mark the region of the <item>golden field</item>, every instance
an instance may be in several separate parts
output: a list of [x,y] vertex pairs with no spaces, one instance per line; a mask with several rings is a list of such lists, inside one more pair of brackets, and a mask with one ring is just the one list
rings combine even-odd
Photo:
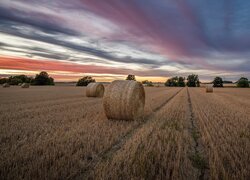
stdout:
[[187,88],[145,87],[146,95],[146,103],[143,121],[108,120],[105,115],[102,104],[102,98],[90,98],[85,96],[86,89],[82,87],[65,86],[43,87],[36,87],[32,86],[28,89],[21,89],[20,87],[0,88],[0,179],[250,179],[250,89],[228,88],[220,88],[214,89],[214,93],[205,93],[205,88]]

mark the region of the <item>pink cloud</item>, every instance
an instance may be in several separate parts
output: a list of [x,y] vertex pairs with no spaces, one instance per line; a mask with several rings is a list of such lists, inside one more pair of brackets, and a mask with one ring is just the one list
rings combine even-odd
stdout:
[[126,35],[126,39],[139,43],[143,42],[144,43],[151,46],[151,50],[157,53],[159,53],[176,62],[183,62],[183,57],[185,57],[185,63],[190,64],[196,64],[206,68],[213,67],[201,59],[203,52],[197,50],[204,49],[207,47],[202,33],[198,29],[199,21],[189,5],[183,1],[178,2],[174,1],[168,2],[171,6],[171,8],[176,8],[180,14],[174,13],[170,10],[167,9],[168,5],[167,2],[162,4],[162,6],[167,6],[163,9],[157,7],[157,3],[148,2],[143,4],[138,1],[123,1],[111,0],[107,1],[85,0],[81,0],[84,6],[90,11],[117,24],[125,30],[120,35],[116,34],[112,38],[117,38],[124,39],[124,35]]
[[[30,71],[45,71],[52,72],[55,74],[52,76],[62,79],[75,79],[80,75],[77,73],[83,73],[88,74],[86,73],[97,74],[105,74],[103,77],[107,77],[109,78],[111,77],[106,75],[106,74],[115,75],[122,75],[133,74],[137,76],[150,77],[166,77],[170,76],[168,71],[160,70],[144,70],[146,69],[138,70],[134,70],[126,68],[117,68],[101,66],[93,65],[85,65],[67,62],[65,62],[54,60],[38,60],[26,58],[16,57],[12,57],[0,56],[0,69],[13,70],[20,70],[29,72]],[[75,75],[73,74],[76,73]]]
[[102,66],[90,65],[84,65],[73,63],[48,60],[37,60],[26,58],[14,57],[10,57],[0,56],[0,69],[10,69],[17,70],[38,71],[63,71],[67,72],[84,73],[88,73],[109,74],[122,74],[126,72],[126,70],[122,69],[110,68]]

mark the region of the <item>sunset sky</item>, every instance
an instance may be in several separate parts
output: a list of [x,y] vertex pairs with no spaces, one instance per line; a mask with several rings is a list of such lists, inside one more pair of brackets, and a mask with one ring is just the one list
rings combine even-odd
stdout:
[[216,76],[220,76],[227,80],[238,80],[242,75],[250,79],[250,1],[246,0],[69,0],[0,0],[0,77],[4,77],[17,74],[24,74],[33,76],[40,71],[45,70],[57,81],[76,81],[79,77],[90,75],[99,81],[111,81],[115,79],[124,79],[127,74],[133,74],[140,80],[164,81],[170,76],[186,76],[192,73],[198,74],[202,81],[210,81]]

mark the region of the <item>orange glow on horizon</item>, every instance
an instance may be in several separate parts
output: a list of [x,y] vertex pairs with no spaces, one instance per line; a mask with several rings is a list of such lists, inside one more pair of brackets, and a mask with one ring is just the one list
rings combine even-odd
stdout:
[[[0,74],[8,76],[15,75],[24,74],[30,76],[34,76],[41,71],[46,71],[58,82],[67,81],[77,81],[81,77],[88,75],[92,76],[98,81],[106,82],[110,82],[117,79],[125,79],[128,73],[126,69],[111,68],[103,66],[89,65],[78,64],[53,60],[37,60],[26,58],[14,57],[10,57],[0,56]],[[148,80],[156,82],[165,82],[167,78],[165,77],[159,77],[137,76],[136,74],[136,79],[139,81]]]

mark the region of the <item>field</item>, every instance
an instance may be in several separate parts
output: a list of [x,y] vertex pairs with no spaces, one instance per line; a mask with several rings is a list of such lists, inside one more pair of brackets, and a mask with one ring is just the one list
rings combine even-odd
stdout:
[[102,105],[102,98],[85,98],[85,88],[69,86],[37,87],[32,86],[28,89],[21,89],[20,87],[0,88],[0,179],[250,179],[250,89],[227,88],[215,89],[213,93],[205,93],[205,88],[186,88],[146,87],[146,100],[144,120],[139,122],[135,121],[109,120],[105,117]]

